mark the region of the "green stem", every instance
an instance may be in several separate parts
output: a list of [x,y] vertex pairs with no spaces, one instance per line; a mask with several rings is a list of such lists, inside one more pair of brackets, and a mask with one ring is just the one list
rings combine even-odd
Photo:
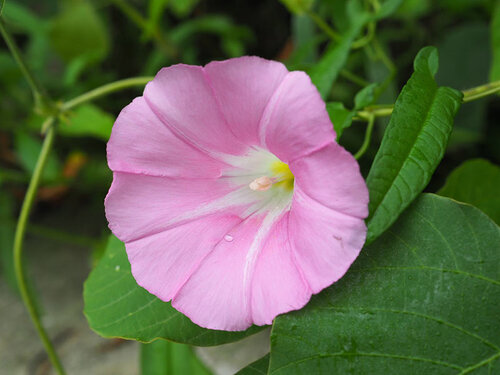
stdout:
[[375,34],[376,27],[376,23],[374,22],[369,22],[367,26],[367,33],[360,38],[353,42],[351,46],[352,49],[358,49],[363,47],[369,43],[373,38]]
[[30,212],[34,202],[43,171],[55,137],[56,127],[54,122],[48,129],[38,160],[22,205],[21,210],[16,229],[14,240],[14,265],[16,277],[23,301],[27,308],[34,325],[40,337],[51,362],[58,374],[64,375],[65,372],[53,346],[43,326],[37,313],[31,296],[28,289],[23,267],[23,260],[22,253],[24,237]]
[[4,39],[14,59],[18,65],[28,83],[31,88],[33,95],[35,103],[37,109],[45,109],[48,105],[49,109],[52,103],[43,87],[31,72],[22,56],[21,52],[10,34],[7,29],[5,23],[4,19],[0,15],[0,33]]
[[377,38],[374,37],[372,41],[373,49],[374,47],[375,52],[382,62],[387,68],[392,74],[396,71],[396,67],[392,61],[385,52],[384,50],[378,41]]
[[333,40],[335,41],[339,41],[341,40],[341,36],[322,19],[319,15],[312,11],[308,11],[307,14],[316,24],[319,28]]
[[359,160],[364,153],[365,153],[368,148],[370,144],[372,131],[374,126],[376,116],[372,113],[369,117],[364,139],[362,145],[358,151],[354,156],[355,160]]
[[[467,90],[463,90],[463,98],[462,102],[465,103],[472,101],[500,92],[500,80],[492,82]],[[353,120],[369,120],[372,115],[376,117],[382,117],[391,115],[393,111],[394,105],[372,105],[374,106],[369,106],[357,112]]]
[[371,83],[369,82],[363,78],[345,69],[340,70],[340,76],[341,76],[354,83],[362,87],[365,87],[367,86]]
[[62,111],[66,111],[72,108],[81,104],[120,90],[131,87],[143,86],[153,79],[155,77],[135,77],[121,80],[106,84],[81,95],[62,104],[61,109]]
[[463,98],[463,102],[468,102],[487,96],[495,93],[500,92],[500,80],[498,80],[478,87],[463,91],[464,96]]

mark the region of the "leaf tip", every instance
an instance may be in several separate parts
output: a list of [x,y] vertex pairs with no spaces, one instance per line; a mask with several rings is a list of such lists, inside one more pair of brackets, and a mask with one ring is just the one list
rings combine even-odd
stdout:
[[414,61],[414,69],[417,70],[421,69],[424,65],[429,70],[432,76],[435,76],[438,70],[439,66],[439,58],[437,48],[433,46],[428,46],[421,49],[417,55]]

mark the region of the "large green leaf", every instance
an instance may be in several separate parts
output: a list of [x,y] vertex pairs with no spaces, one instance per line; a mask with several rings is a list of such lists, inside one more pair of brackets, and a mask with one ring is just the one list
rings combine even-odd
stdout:
[[269,354],[265,355],[265,356],[250,364],[238,372],[236,375],[256,375],[267,374],[268,371],[270,355]]
[[324,99],[328,97],[333,84],[339,73],[346,63],[352,43],[359,34],[362,28],[368,19],[367,13],[363,13],[353,19],[350,26],[339,42],[332,42],[327,48],[324,54],[320,59],[317,64],[312,67],[308,72],[311,79]]
[[147,342],[158,338],[162,338],[177,342],[201,346],[217,345],[238,340],[261,330],[264,327],[253,327],[243,332],[229,332],[204,329],[194,324],[185,316],[173,308],[170,303],[164,302],[148,292],[137,284],[131,273],[124,245],[115,236],[110,236],[106,251],[99,263],[89,276],[84,285],[84,299],[85,305],[84,312],[91,328],[103,337],[119,337]]
[[425,187],[444,154],[453,123],[453,119],[461,103],[462,93],[447,87],[438,87],[434,80],[438,67],[437,49],[427,46],[419,52],[414,63],[415,71],[403,89],[395,104],[393,113],[367,178],[367,183],[370,193],[370,198],[367,242],[371,242],[388,228]]
[[480,209],[489,216],[498,224],[500,224],[500,168],[486,160],[482,159],[475,159],[467,161],[453,171],[449,176],[444,186],[438,192],[438,194],[444,196],[452,198],[458,201],[470,204]]
[[140,355],[141,375],[180,375],[184,374],[195,375],[210,375],[210,373],[201,362],[190,347],[186,345],[171,342],[164,340],[157,340],[150,343],[141,345]]
[[490,71],[490,81],[500,80],[500,1],[497,0],[496,7],[495,7],[491,23],[491,43],[492,47],[493,57],[492,63]]
[[344,278],[313,299],[305,309],[279,317],[275,320],[271,336],[270,374],[446,374],[500,374],[500,322],[498,315],[500,308],[500,228],[477,208],[434,195],[424,194],[400,218],[395,225],[375,242],[366,247]]

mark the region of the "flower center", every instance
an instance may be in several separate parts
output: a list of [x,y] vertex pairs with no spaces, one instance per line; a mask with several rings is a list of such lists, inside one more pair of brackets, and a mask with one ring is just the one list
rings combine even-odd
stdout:
[[273,186],[282,188],[289,191],[293,190],[294,181],[294,177],[287,164],[280,161],[275,161],[271,166],[272,177],[264,176],[259,177],[252,181],[249,185],[250,189],[257,191],[264,191],[269,190]]

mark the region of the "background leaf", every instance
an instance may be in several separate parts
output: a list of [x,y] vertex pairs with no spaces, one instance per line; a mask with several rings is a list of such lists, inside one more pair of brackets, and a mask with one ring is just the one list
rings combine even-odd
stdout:
[[59,132],[63,135],[68,136],[91,136],[106,141],[109,139],[114,121],[115,117],[92,104],[86,104],[78,107],[70,113],[67,123],[62,123],[59,128]]
[[365,87],[357,93],[354,99],[355,109],[359,110],[362,109],[367,106],[373,104],[376,98],[376,89],[377,91],[379,85],[377,83],[373,83]]
[[297,15],[301,15],[310,10],[314,3],[314,0],[280,0],[280,2],[284,4],[290,12]]
[[395,104],[393,113],[367,178],[367,183],[370,193],[370,197],[367,242],[371,242],[391,225],[399,215],[426,186],[444,154],[453,123],[453,118],[460,106],[462,93],[446,87],[438,87],[434,80],[438,67],[437,49],[428,46],[418,53],[414,65],[415,71],[403,89]]
[[361,13],[360,15],[354,18],[349,28],[338,43],[333,41],[327,48],[325,52],[316,65],[311,68],[308,73],[313,83],[315,84],[323,99],[327,98],[334,83],[340,71],[344,66],[347,60],[351,46],[353,42],[359,34],[362,28],[368,19],[368,15],[365,13]]
[[162,340],[156,340],[151,343],[141,345],[140,354],[141,375],[173,375],[177,374],[202,375],[209,375],[211,374],[203,365],[190,347],[186,345]]
[[254,327],[242,332],[229,332],[204,329],[194,324],[185,316],[173,308],[170,303],[164,302],[148,292],[137,284],[131,273],[124,244],[115,237],[110,236],[106,251],[101,260],[89,276],[84,285],[84,312],[91,328],[103,337],[119,337],[147,342],[159,338],[167,339],[178,342],[200,346],[211,346],[236,341],[261,330],[265,327]]
[[[32,174],[35,168],[42,146],[42,142],[41,140],[23,132],[17,132],[15,139],[15,145],[17,157],[22,167],[30,174]],[[42,181],[51,182],[55,180],[59,177],[61,169],[61,164],[53,152],[48,157],[42,176]]]
[[270,374],[435,374],[498,373],[500,369],[500,321],[497,316],[500,306],[500,228],[477,208],[434,195],[424,194],[400,218],[394,226],[374,243],[366,247],[346,275],[337,283],[313,299],[304,310],[277,317],[274,323],[271,338]]
[[375,16],[376,20],[388,17],[394,13],[401,5],[403,2],[403,0],[387,0],[382,3]]
[[461,202],[467,203],[473,205],[481,210],[489,216],[498,224],[500,224],[500,168],[486,160],[482,159],[475,159],[467,161],[453,171],[447,179],[446,183],[438,192],[439,195],[449,197]]
[[60,55],[64,60],[68,61],[81,56],[85,56],[90,60],[98,61],[106,57],[109,50],[109,38],[105,27],[99,16],[90,3],[82,1],[70,6],[66,7],[52,22],[50,30],[50,37],[53,47]]
[[[481,85],[488,82],[488,73],[490,69],[491,57],[488,25],[484,22],[477,21],[450,28],[438,45],[440,57],[440,69],[436,76],[436,81],[439,85],[452,87],[462,90]],[[449,149],[456,149],[461,146],[474,144],[481,140],[488,122],[486,122],[488,99],[471,102],[461,107],[457,114],[449,142]]]
[[179,17],[184,17],[188,15],[194,8],[199,2],[199,0],[169,0],[168,2],[171,9],[174,14]]
[[337,135],[337,141],[341,136],[343,132],[346,128],[350,127],[352,123],[352,119],[354,115],[354,112],[349,110],[344,107],[343,103],[339,102],[331,102],[326,104],[326,108],[330,118],[334,126],[335,131]]

